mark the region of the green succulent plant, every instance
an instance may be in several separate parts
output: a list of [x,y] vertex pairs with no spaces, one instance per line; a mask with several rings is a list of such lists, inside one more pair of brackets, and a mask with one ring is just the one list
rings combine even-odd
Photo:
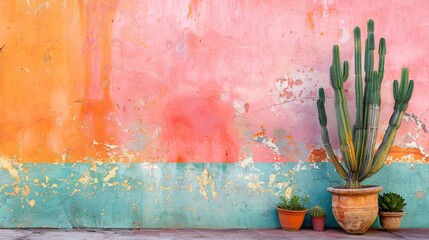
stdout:
[[305,198],[303,198],[297,195],[294,195],[289,199],[284,196],[281,196],[280,198],[281,202],[278,206],[279,208],[287,210],[304,210],[308,208],[304,205],[308,202],[309,199],[307,195]]
[[393,83],[393,93],[395,101],[394,109],[389,122],[389,126],[386,131],[380,146],[375,150],[380,112],[381,97],[380,95],[381,85],[384,75],[384,70],[386,50],[386,42],[384,38],[380,38],[378,53],[378,70],[374,70],[374,52],[375,48],[374,21],[369,19],[367,38],[365,42],[364,69],[364,78],[362,72],[361,41],[360,27],[355,27],[354,31],[355,79],[356,105],[356,120],[352,129],[345,94],[344,85],[349,75],[349,65],[346,60],[341,67],[339,48],[336,44],[333,48],[333,60],[330,70],[331,85],[334,91],[335,105],[337,123],[341,154],[343,162],[341,163],[335,155],[330,142],[327,127],[327,118],[325,108],[325,95],[323,87],[319,89],[319,97],[317,101],[319,123],[321,127],[322,142],[329,158],[338,173],[346,182],[346,188],[360,188],[362,181],[379,171],[383,165],[394,140],[396,133],[413,92],[414,80],[409,80],[407,67],[402,69],[400,84],[396,79]]
[[314,207],[310,209],[309,213],[311,217],[325,217],[326,215],[324,208],[321,207],[317,205],[315,206]]
[[379,210],[385,212],[402,212],[404,207],[406,204],[404,199],[401,195],[390,192],[389,193],[385,193],[382,195],[378,194],[378,200]]

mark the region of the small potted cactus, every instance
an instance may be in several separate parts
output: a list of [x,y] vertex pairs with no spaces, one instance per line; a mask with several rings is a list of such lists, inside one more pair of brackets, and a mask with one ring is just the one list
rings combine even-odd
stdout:
[[406,204],[404,199],[401,195],[391,192],[378,196],[379,214],[380,223],[383,228],[387,230],[391,231],[399,229],[401,220],[404,214],[403,208]]
[[326,215],[324,210],[325,209],[317,205],[312,208],[311,208],[309,213],[312,220],[312,224],[314,232],[315,231],[324,231],[324,226]]
[[308,196],[304,198],[296,195],[294,195],[289,199],[284,196],[280,196],[281,203],[277,207],[278,214],[281,227],[286,230],[291,231],[296,231],[300,229],[303,223],[306,214],[308,210],[305,205],[308,200]]

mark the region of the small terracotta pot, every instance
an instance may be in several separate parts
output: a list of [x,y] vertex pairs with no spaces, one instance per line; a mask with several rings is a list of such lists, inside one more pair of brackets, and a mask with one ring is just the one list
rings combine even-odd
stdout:
[[305,216],[308,210],[309,209],[303,210],[288,210],[282,209],[277,207],[277,209],[281,226],[283,229],[291,231],[295,231],[299,230],[303,223],[304,219]]
[[404,211],[400,212],[385,212],[379,211],[379,216],[380,224],[383,228],[384,229],[390,231],[398,230],[400,227],[400,223],[402,218],[404,214]]
[[311,217],[312,221],[313,230],[316,231],[324,231],[325,219],[327,217]]
[[332,211],[336,220],[345,231],[350,234],[364,234],[370,227],[377,217],[378,213],[378,193],[384,189],[380,186],[363,186],[359,189],[347,189],[343,187],[329,187],[328,191],[332,193]]

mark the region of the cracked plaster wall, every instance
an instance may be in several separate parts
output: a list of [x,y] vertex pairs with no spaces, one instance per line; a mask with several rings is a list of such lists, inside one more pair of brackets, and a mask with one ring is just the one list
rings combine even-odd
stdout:
[[[318,87],[329,87],[328,72],[332,45],[339,43],[343,58],[352,59],[352,30],[355,25],[364,27],[368,18],[375,19],[377,37],[384,36],[387,40],[386,70],[382,90],[381,130],[386,129],[393,105],[392,80],[399,78],[401,66],[409,67],[411,76],[416,82],[416,89],[384,168],[367,183],[383,185],[386,190],[402,192],[408,201],[403,227],[429,227],[424,217],[429,200],[426,187],[429,182],[427,121],[429,105],[425,93],[428,87],[428,34],[429,4],[425,1],[396,1],[389,3],[381,1],[227,1],[220,4],[214,1],[43,1],[35,0],[0,2],[0,88],[0,214],[2,227],[180,227],[227,228],[278,227],[274,207],[280,194],[310,195],[311,203],[329,208],[330,200],[325,190],[327,186],[343,184],[327,161],[321,142],[315,100]],[[337,146],[332,100],[332,91],[327,91],[329,127],[333,146]],[[353,81],[346,82],[347,98],[353,103]],[[336,226],[331,216],[327,225]]]

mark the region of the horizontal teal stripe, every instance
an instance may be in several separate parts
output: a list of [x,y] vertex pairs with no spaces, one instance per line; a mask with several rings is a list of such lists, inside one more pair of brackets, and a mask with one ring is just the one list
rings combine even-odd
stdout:
[[[2,170],[0,177],[2,190],[0,194],[0,227],[9,228],[21,227],[76,228],[278,228],[279,224],[275,207],[279,202],[276,194],[282,193],[290,187],[296,194],[310,197],[309,207],[317,204],[327,208],[327,227],[338,227],[332,216],[330,209],[331,199],[326,187],[343,184],[330,163],[319,163],[314,165],[293,163],[276,164],[272,163],[257,163],[242,167],[238,164],[172,163],[158,163],[144,166],[138,163],[122,164],[95,164],[96,169],[89,163],[66,164],[24,164],[17,166],[19,181],[8,170]],[[404,196],[408,204],[405,209],[406,213],[401,226],[405,228],[428,228],[429,200],[427,189],[429,174],[429,165],[401,163],[393,163],[386,166],[375,176],[365,182],[365,184],[380,184],[388,191],[394,191]],[[307,215],[304,225],[310,227],[310,220]],[[373,227],[379,227],[378,222]]]

